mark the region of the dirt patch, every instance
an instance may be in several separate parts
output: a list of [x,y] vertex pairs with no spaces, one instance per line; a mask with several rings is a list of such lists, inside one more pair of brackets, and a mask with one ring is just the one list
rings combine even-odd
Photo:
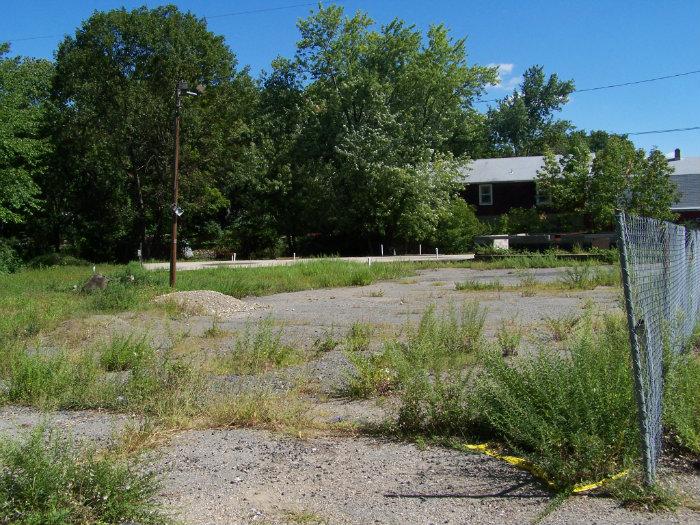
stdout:
[[190,315],[203,315],[217,317],[224,317],[236,313],[250,311],[260,307],[260,305],[253,303],[248,303],[216,291],[200,290],[194,291],[184,291],[171,293],[159,296],[154,299],[154,303],[161,304],[174,303],[184,312]]

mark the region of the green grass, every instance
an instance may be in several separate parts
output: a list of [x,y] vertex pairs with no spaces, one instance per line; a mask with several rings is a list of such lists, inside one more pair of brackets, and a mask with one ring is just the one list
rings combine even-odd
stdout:
[[217,369],[221,372],[231,374],[258,374],[271,369],[300,363],[303,359],[302,352],[281,342],[282,328],[275,329],[273,319],[266,319],[256,325],[247,324],[243,332],[236,337],[233,349],[217,360]]
[[155,502],[159,487],[155,477],[134,460],[118,459],[109,454],[81,446],[57,433],[39,427],[22,440],[3,440],[0,444],[0,523],[33,525],[44,524],[81,525],[91,523],[120,523],[161,524],[170,522]]
[[100,364],[105,370],[110,372],[131,370],[141,364],[144,360],[153,358],[153,350],[144,337],[126,336],[115,336],[110,342],[102,347],[99,351]]
[[373,326],[368,323],[359,322],[355,321],[351,326],[345,338],[345,349],[349,352],[360,352],[367,351],[370,346],[371,340],[374,330]]
[[492,281],[486,281],[466,280],[462,282],[455,283],[455,289],[459,291],[500,291],[504,289],[504,285],[498,280]]
[[566,352],[542,350],[536,355],[504,358],[503,343],[483,346],[474,367],[452,366],[437,374],[416,368],[409,380],[403,382],[397,429],[405,434],[482,442],[491,441],[534,464],[557,489],[565,492],[578,483],[599,480],[623,470],[638,460],[638,441],[628,343],[624,320],[616,316],[597,317],[589,315],[577,323],[576,332],[569,338]]
[[669,363],[665,379],[664,423],[678,445],[699,456],[700,456],[700,354],[692,352],[676,357]]
[[379,394],[385,394],[401,388],[412,381],[415,375],[422,374],[437,377],[449,370],[462,367],[473,359],[482,342],[486,311],[474,302],[465,302],[459,315],[453,307],[444,317],[436,315],[434,307],[429,307],[423,315],[417,328],[409,333],[406,342],[390,341],[384,344],[382,351],[369,355],[353,352],[347,352],[348,358],[355,368],[349,379],[347,389],[344,393],[350,397],[363,398]]

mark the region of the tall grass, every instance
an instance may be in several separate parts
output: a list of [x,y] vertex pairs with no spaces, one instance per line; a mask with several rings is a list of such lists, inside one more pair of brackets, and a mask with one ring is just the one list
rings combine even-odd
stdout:
[[377,394],[384,394],[397,389],[412,381],[415,374],[424,373],[434,377],[439,377],[445,372],[463,366],[473,360],[482,342],[486,311],[475,302],[465,302],[459,314],[453,307],[444,317],[436,315],[434,307],[430,307],[425,311],[417,328],[408,334],[406,342],[392,341],[385,343],[382,351],[368,356],[352,352],[347,354],[355,369],[349,379],[347,394],[353,397],[367,397]]
[[266,319],[256,325],[247,324],[243,332],[236,337],[233,349],[217,359],[217,369],[225,373],[236,374],[257,374],[273,368],[288,366],[301,362],[303,358],[301,351],[283,343],[281,328],[275,329],[273,319]]
[[663,416],[665,425],[678,445],[697,455],[700,455],[700,354],[691,351],[686,354],[674,357],[668,363],[665,384],[664,412]]
[[[404,381],[400,391],[401,403],[397,424],[399,430],[406,433],[496,442],[534,464],[557,488],[565,490],[580,482],[598,480],[619,472],[638,459],[638,439],[628,343],[624,320],[616,316],[596,317],[590,314],[577,322],[576,331],[568,340],[565,351],[542,349],[538,354],[506,358],[498,347],[480,353],[475,367],[455,366],[436,375],[416,368],[409,381]],[[685,404],[679,406],[679,420],[687,423],[700,408],[698,400],[677,386],[672,386]],[[692,381],[687,379],[688,388],[692,388]]]
[[159,487],[155,477],[135,461],[119,460],[112,456],[77,444],[57,433],[37,428],[23,440],[3,440],[0,444],[0,523],[83,525],[89,523],[119,523],[162,524],[170,522],[155,502]]
[[484,372],[477,384],[475,399],[480,416],[496,437],[536,465],[562,489],[580,482],[601,479],[619,471],[637,456],[637,434],[627,338],[623,320],[607,316],[600,326],[586,328],[572,344],[567,355],[544,351],[535,356],[517,360],[514,364],[507,363],[500,354],[491,354],[484,360]]

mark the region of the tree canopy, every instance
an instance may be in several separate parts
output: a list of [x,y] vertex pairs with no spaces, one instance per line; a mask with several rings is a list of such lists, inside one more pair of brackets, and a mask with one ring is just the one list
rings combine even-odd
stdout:
[[181,152],[181,239],[194,246],[228,254],[272,256],[288,253],[374,253],[380,244],[400,250],[438,244],[445,250],[465,250],[483,227],[460,196],[470,158],[546,154],[539,183],[552,196],[552,209],[585,213],[590,228],[606,228],[615,205],[662,218],[670,218],[669,205],[677,198],[661,153],[637,151],[628,139],[601,131],[581,131],[557,117],[575,85],[535,65],[525,71],[521,85],[484,113],[474,105],[497,80],[497,68],[471,63],[466,38],[455,38],[443,24],[422,31],[398,18],[379,26],[364,12],[348,14],[339,6],[320,7],[298,23],[299,38],[293,55],[278,57],[255,79],[220,37],[209,30],[206,20],[172,6],[97,11],[59,45],[53,61],[8,56],[9,46],[0,47],[0,233],[27,256],[49,250],[67,250],[92,260],[129,260],[141,246],[146,257],[162,257],[168,245],[174,141],[175,87],[179,81],[207,87],[204,95],[183,100]]

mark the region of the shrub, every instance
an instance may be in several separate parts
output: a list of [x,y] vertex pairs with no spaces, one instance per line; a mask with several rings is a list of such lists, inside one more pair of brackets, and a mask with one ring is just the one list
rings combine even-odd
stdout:
[[560,488],[566,488],[580,482],[601,479],[622,470],[637,454],[638,437],[635,416],[636,410],[633,398],[627,333],[622,319],[606,316],[601,327],[588,326],[572,344],[568,354],[542,352],[534,357],[521,358],[511,365],[500,354],[492,353],[484,360],[484,371],[478,382],[475,401],[484,424],[491,429],[492,435],[535,464]]
[[65,254],[58,252],[52,252],[33,257],[27,264],[27,267],[35,269],[56,266],[89,266],[90,262],[71,255]]
[[3,239],[0,239],[0,274],[7,273],[13,273],[20,269],[22,262],[15,250],[9,242]]
[[692,353],[682,355],[677,356],[670,360],[665,379],[664,422],[678,444],[684,448],[700,456],[700,355]]
[[117,460],[108,454],[99,454],[93,449],[82,447],[54,432],[38,428],[22,441],[6,440],[0,442],[0,523],[83,525],[87,523],[121,523],[162,524],[169,522],[154,501],[159,488],[155,477],[134,461]]
[[475,213],[474,207],[469,205],[461,197],[453,200],[448,209],[446,214],[440,221],[436,230],[434,244],[439,247],[441,252],[446,253],[465,253],[473,248],[475,236],[479,235],[485,231],[484,225],[480,223]]

